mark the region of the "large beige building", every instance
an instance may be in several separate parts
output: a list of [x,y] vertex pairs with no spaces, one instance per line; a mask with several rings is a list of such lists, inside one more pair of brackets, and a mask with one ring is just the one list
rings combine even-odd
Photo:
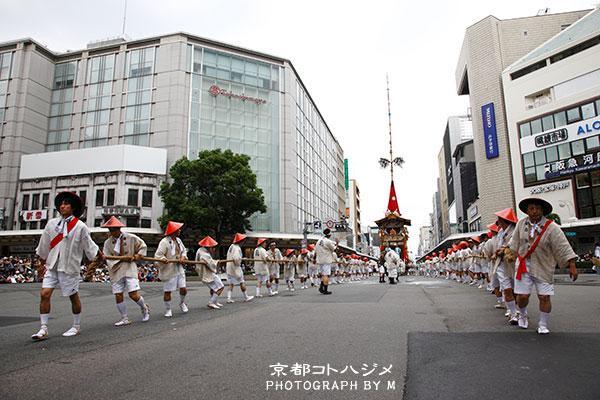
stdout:
[[[119,215],[131,230],[159,235],[161,231],[156,220],[164,211],[157,191],[168,175],[169,168],[181,157],[195,159],[200,151],[219,149],[250,155],[250,165],[264,194],[268,212],[251,216],[252,230],[277,237],[301,234],[306,221],[339,219],[345,210],[344,159],[341,146],[330,130],[309,92],[289,60],[184,33],[177,33],[136,40],[124,38],[89,44],[87,48],[60,53],[52,51],[33,39],[0,42],[0,252],[15,254],[23,249],[15,244],[27,240],[30,247],[48,220],[56,215],[52,201],[58,191],[71,190],[85,198],[87,212],[81,217],[89,226],[97,227],[111,215]],[[23,253],[31,254],[31,247]]]
[[587,14],[589,10],[503,20],[489,16],[467,28],[456,70],[456,86],[458,95],[469,95],[472,112],[474,144],[479,198],[471,209],[476,209],[478,213],[470,213],[470,222],[480,218],[483,227],[495,221],[494,212],[509,207],[515,207],[515,196],[513,188],[513,177],[501,75],[503,70],[531,51]]

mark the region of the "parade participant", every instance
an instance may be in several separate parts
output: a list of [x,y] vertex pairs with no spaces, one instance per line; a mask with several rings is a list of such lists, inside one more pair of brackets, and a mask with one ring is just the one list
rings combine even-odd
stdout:
[[137,292],[140,288],[138,276],[138,268],[136,262],[146,255],[147,247],[145,242],[137,236],[126,232],[122,232],[121,228],[126,226],[113,216],[105,224],[100,227],[109,229],[110,237],[104,242],[103,249],[103,254],[110,256],[125,256],[129,258],[125,260],[105,260],[107,265],[112,286],[112,291],[115,296],[117,307],[121,315],[121,320],[115,323],[115,326],[123,326],[131,324],[131,320],[128,317],[123,294],[126,290],[130,298],[133,301],[141,308],[142,316],[142,322],[148,321],[150,316],[149,307],[142,296]]
[[322,278],[319,290],[322,294],[327,295],[332,294],[328,290],[328,283],[331,272],[331,265],[335,260],[335,253],[339,239],[336,238],[335,242],[330,240],[331,232],[329,228],[325,228],[323,231],[324,238],[319,239],[315,247],[316,257],[316,262],[319,266],[319,271]]
[[519,204],[519,209],[528,215],[524,218],[518,221],[509,244],[511,254],[515,256],[518,262],[514,291],[517,296],[517,304],[519,308],[519,327],[526,329],[528,325],[527,307],[532,287],[535,285],[539,303],[540,317],[537,330],[538,334],[548,334],[547,322],[551,311],[551,300],[550,296],[554,295],[553,275],[556,265],[563,268],[568,266],[570,277],[575,281],[578,275],[575,263],[576,256],[564,234],[557,224],[543,216],[552,213],[552,206],[546,201],[540,198],[525,198]]
[[[166,309],[165,317],[172,317],[171,300],[171,292],[179,288],[180,299],[179,308],[184,313],[188,313],[188,308],[185,299],[187,293],[185,272],[183,264],[187,259],[187,250],[179,237],[181,233],[181,229],[184,223],[169,221],[163,238],[159,243],[154,257],[164,260],[161,262],[157,262],[159,273],[159,279],[162,281],[164,294],[163,297]],[[166,262],[169,260],[179,260],[176,262]]]
[[389,283],[391,284],[395,284],[397,283],[393,280],[398,278],[398,265],[400,260],[398,255],[394,249],[388,248],[385,255],[385,265],[388,273]]
[[223,305],[217,302],[218,298],[223,291],[224,286],[221,280],[217,274],[217,262],[212,257],[211,252],[219,244],[209,236],[207,236],[197,244],[201,246],[197,251],[195,261],[202,261],[203,263],[194,265],[200,281],[209,287],[211,296],[207,306],[212,309],[219,309]]
[[241,248],[247,237],[246,235],[236,233],[232,243],[227,252],[227,259],[232,261],[227,262],[226,266],[227,282],[228,282],[227,303],[233,303],[232,292],[235,285],[240,285],[240,288],[244,296],[244,301],[249,303],[255,296],[248,296],[244,278],[244,274],[241,267],[241,264],[243,256]]
[[55,198],[54,204],[61,217],[50,219],[45,227],[40,239],[36,252],[40,260],[38,271],[41,277],[45,266],[46,270],[43,280],[40,298],[40,316],[41,326],[39,331],[30,337],[34,340],[43,340],[49,336],[48,323],[51,306],[51,296],[56,286],[60,285],[62,296],[70,299],[73,316],[73,326],[62,335],[68,337],[81,334],[80,324],[82,307],[78,292],[80,276],[81,260],[84,254],[91,260],[97,255],[101,255],[98,246],[92,241],[88,227],[78,219],[83,213],[85,208],[82,199],[73,192],[64,191],[58,194]]
[[265,248],[267,239],[263,238],[259,238],[257,241],[257,247],[255,248],[253,258],[260,261],[254,261],[254,268],[257,280],[256,293],[255,297],[260,298],[264,297],[260,293],[262,284],[266,281],[266,286],[268,290],[268,296],[272,296],[276,295],[273,293],[271,284],[269,280],[269,270],[268,263],[271,259],[269,257],[267,252]]
[[479,236],[472,237],[473,242],[471,263],[472,281],[469,285],[478,285],[478,288],[482,288],[483,282],[481,276],[481,267],[480,260],[481,252],[480,248],[481,242]]
[[370,269],[371,270],[373,274],[378,273],[379,273],[377,263],[374,259],[370,259],[369,261],[369,265]]
[[505,258],[505,251],[512,237],[517,221],[517,217],[511,207],[495,213],[498,218],[496,223],[500,228],[497,240],[497,249],[495,253],[496,259],[495,269],[500,285],[500,290],[504,296],[504,301],[509,319],[510,324],[514,325],[518,324],[519,318],[517,312],[513,290],[514,280],[514,261]]
[[272,287],[274,283],[274,288],[273,293],[278,294],[279,283],[280,275],[280,269],[282,265],[281,260],[283,260],[283,256],[280,250],[276,246],[276,242],[271,242],[269,245],[269,250],[267,251],[269,258],[273,260],[269,262],[269,280]]
[[296,261],[296,257],[293,249],[288,249],[286,252],[286,257],[287,261],[284,265],[284,278],[287,286],[286,291],[295,291],[294,282],[294,274]]
[[489,236],[487,231],[479,236],[481,242],[479,248],[479,255],[480,271],[481,269],[480,276],[480,284],[478,288],[483,290],[484,286],[489,287],[489,272],[488,259],[485,253],[485,248],[487,243],[491,237],[491,233]]
[[311,282],[311,287],[315,286],[315,283],[318,283],[319,279],[318,278],[319,271],[318,266],[316,263],[315,246],[313,243],[308,246],[308,252],[307,257],[309,261],[307,268],[308,268],[308,276]]
[[331,264],[331,281],[334,283],[338,284],[340,283],[338,279],[339,271],[339,264],[340,258],[339,254],[335,253],[334,253],[333,257],[335,258]]
[[380,280],[379,278],[379,283],[385,283],[385,274],[386,272],[384,264],[385,262],[385,258],[382,254],[383,258],[380,258],[379,270],[379,274]]
[[297,272],[298,276],[300,279],[301,285],[300,289],[305,289],[307,288],[306,284],[307,268],[308,261],[307,257],[308,251],[306,248],[302,248],[302,249],[299,256],[298,255]]
[[494,223],[487,226],[491,233],[491,239],[487,241],[484,250],[484,254],[488,257],[490,268],[490,287],[493,293],[495,294],[497,302],[494,308],[505,309],[505,305],[502,292],[500,290],[500,283],[496,271],[495,254],[498,247],[498,235],[499,229],[498,224]]

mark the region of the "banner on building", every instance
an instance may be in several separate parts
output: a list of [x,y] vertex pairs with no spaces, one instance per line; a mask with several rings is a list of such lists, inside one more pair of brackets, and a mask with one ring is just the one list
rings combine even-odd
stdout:
[[483,122],[484,134],[486,153],[486,158],[489,159],[494,158],[499,156],[496,125],[495,119],[494,104],[490,103],[482,106],[482,118]]

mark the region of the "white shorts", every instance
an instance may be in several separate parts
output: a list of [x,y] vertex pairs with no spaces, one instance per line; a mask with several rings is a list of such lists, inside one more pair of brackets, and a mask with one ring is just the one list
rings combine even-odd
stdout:
[[277,265],[270,265],[269,268],[269,274],[272,275],[274,276],[272,277],[279,279],[280,277],[280,271],[279,264],[275,264]]
[[269,280],[269,276],[267,273],[266,275],[260,274],[256,274],[257,282],[266,282]]
[[478,265],[474,265],[472,268],[472,272],[475,273],[481,273],[481,267]]
[[306,278],[307,276],[307,274],[305,273],[299,273],[298,276],[300,278]]
[[324,276],[330,276],[331,274],[331,264],[320,264],[319,267],[319,272]]
[[230,284],[234,285],[238,285],[245,282],[244,277],[242,274],[241,277],[238,278],[230,275],[227,275],[227,282]]
[[504,265],[502,261],[498,266],[496,273],[500,286],[500,290],[503,291],[507,289],[513,289],[514,285],[514,278],[511,276],[505,276],[504,271]]
[[205,283],[211,290],[215,291],[215,292],[224,287],[224,285],[222,282],[222,281],[218,275],[214,274],[214,279],[212,282],[206,283]]
[[136,291],[140,289],[140,286],[138,278],[127,277],[123,277],[118,281],[112,284],[112,294],[122,293],[126,291],[128,293]]
[[489,268],[488,266],[484,266],[482,267],[481,268],[481,273],[488,274],[489,274]]
[[59,272],[55,270],[46,270],[43,280],[42,284],[42,288],[50,288],[55,289],[58,283],[61,288],[61,293],[63,297],[68,297],[73,295],[78,292],[80,278],[79,274],[67,274],[63,272]]
[[533,285],[535,284],[537,295],[554,295],[554,285],[550,283],[544,282],[532,276],[528,273],[521,273],[521,280],[514,279],[514,290],[515,294],[531,294]]
[[497,274],[494,274],[491,279],[491,287],[494,288],[498,288],[500,287],[500,283]]
[[314,276],[318,274],[319,273],[319,269],[317,268],[309,268],[308,273],[310,276]]
[[384,274],[385,272],[385,268],[382,266],[379,267],[379,272],[380,274]]
[[185,288],[186,286],[186,279],[185,274],[179,274],[166,281],[163,281],[163,291],[166,292],[170,292],[174,291],[179,288]]

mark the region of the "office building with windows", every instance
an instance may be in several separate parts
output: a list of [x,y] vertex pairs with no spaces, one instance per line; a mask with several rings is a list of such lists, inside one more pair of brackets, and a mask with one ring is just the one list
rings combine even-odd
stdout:
[[302,232],[304,221],[339,219],[345,212],[343,152],[292,64],[289,60],[182,33],[177,33],[139,40],[119,38],[91,43],[84,50],[55,53],[31,38],[0,43],[0,221],[4,239],[25,232],[34,235],[56,214],[52,201],[57,192],[69,189],[80,194],[88,206],[83,218],[90,227],[97,227],[110,215],[118,215],[132,229],[159,234],[156,218],[164,213],[158,192],[161,183],[169,179],[168,170],[181,157],[196,158],[200,151],[219,148],[249,155],[251,167],[257,176],[257,184],[263,190],[268,211],[251,217],[252,228],[256,232],[297,234]]
[[597,227],[600,222],[600,10],[596,9],[547,41],[508,67],[503,73],[503,83],[510,143],[512,171],[514,178],[514,194],[517,199],[533,196],[544,198],[552,204],[555,213],[560,216],[563,229],[574,232],[580,243],[591,249],[594,241],[600,239],[600,231]]
[[479,218],[481,228],[497,220],[493,212],[510,207],[515,207],[511,158],[502,83],[502,71],[533,50],[587,14],[589,10],[553,14],[547,14],[502,20],[490,15],[467,28],[456,69],[456,81],[457,95],[469,95],[472,113],[474,154],[477,170],[477,183],[479,199],[476,203],[478,216],[470,217],[470,223]]

